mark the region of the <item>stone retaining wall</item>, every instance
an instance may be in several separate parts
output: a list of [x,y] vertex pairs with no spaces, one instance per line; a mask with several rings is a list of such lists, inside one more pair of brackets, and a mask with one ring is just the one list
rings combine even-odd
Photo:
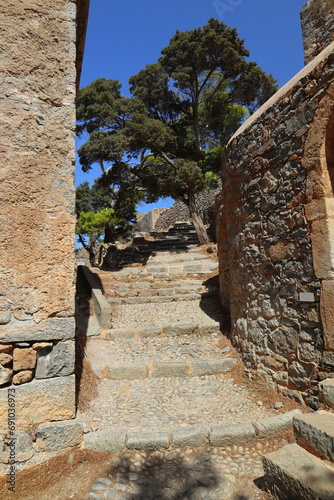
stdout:
[[333,192],[334,124],[334,43],[332,43],[246,122],[231,140],[224,154],[222,171],[223,191],[217,199],[220,273],[220,292],[223,305],[231,314],[232,340],[241,353],[247,366],[258,369],[282,392],[312,405],[317,406],[318,382],[334,375],[334,252],[334,196]]
[[[187,206],[183,202],[176,200],[172,206],[161,214],[154,227],[154,230],[159,231],[167,230],[177,222],[185,222],[190,220],[189,211]],[[199,212],[205,224],[210,224],[214,221],[215,197],[219,190],[211,190],[209,191],[204,191],[197,193],[195,197]]]

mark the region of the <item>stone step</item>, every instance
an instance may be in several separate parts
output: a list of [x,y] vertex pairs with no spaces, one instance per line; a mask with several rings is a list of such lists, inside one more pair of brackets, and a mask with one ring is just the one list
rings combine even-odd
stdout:
[[197,300],[201,297],[201,293],[187,293],[183,294],[165,295],[148,296],[122,297],[117,297],[107,298],[107,302],[110,304],[131,304],[154,303],[176,302]]
[[334,414],[327,411],[319,411],[321,412],[307,414],[296,417],[293,423],[294,433],[298,444],[307,450],[324,459],[334,462]]
[[180,336],[176,337],[163,337],[116,340],[112,341],[100,338],[88,339],[86,346],[86,353],[90,360],[94,369],[98,376],[113,379],[126,379],[164,377],[188,377],[223,373],[236,364],[235,358],[231,358],[231,347],[223,349],[219,347],[219,343],[222,339],[222,335],[218,333],[199,337]]
[[200,294],[205,292],[202,285],[189,286],[185,287],[178,286],[178,287],[173,286],[167,283],[162,286],[158,286],[149,282],[145,282],[143,283],[134,284],[126,289],[122,288],[123,289],[114,289],[114,293],[116,297],[128,297],[143,296],[148,297],[168,295],[180,295],[192,293],[196,293]]
[[220,329],[220,324],[213,320],[206,320],[197,322],[160,325],[155,326],[139,327],[135,328],[130,326],[125,328],[113,328],[104,334],[104,338],[113,340],[120,339],[128,339],[156,337],[162,336],[171,337],[182,335],[205,335],[218,332]]
[[265,473],[269,478],[267,481],[267,488],[275,498],[279,498],[283,500],[334,500],[334,468],[325,463],[319,458],[314,456],[295,443],[284,446],[276,452],[270,453],[263,456],[263,462]]
[[[182,448],[194,448],[202,446],[222,447],[248,445],[254,444],[259,438],[257,432],[256,425],[261,423],[262,419],[227,425],[217,425],[210,423],[210,416],[198,425],[179,426],[176,422],[166,428],[156,425],[154,429],[132,429],[125,426],[114,427],[110,426],[94,432],[85,433],[84,448],[96,451],[121,452],[128,450],[135,450],[149,452],[165,449]],[[273,424],[273,431],[264,437],[272,438],[291,426],[291,422],[296,410],[282,415],[285,424],[283,428],[277,417],[272,417],[273,422],[277,420],[276,424]]]
[[[149,281],[146,277],[146,280],[140,281],[136,280],[135,282],[128,282],[121,288],[115,289],[116,292],[125,290],[142,290],[146,289],[159,290],[163,289],[184,290],[201,290],[205,292],[206,288],[203,284],[203,280],[179,280],[177,281],[168,279],[164,280],[153,280]],[[107,285],[113,285],[113,279],[111,278],[102,281]]]
[[147,362],[115,363],[109,360],[109,364],[100,364],[92,363],[92,368],[96,375],[100,377],[112,380],[130,380],[151,378],[172,377],[196,377],[206,375],[222,374],[228,371],[237,364],[236,358],[223,358],[221,359],[215,359],[199,360],[187,363],[182,361],[169,362],[152,360],[151,362]]
[[173,253],[173,254],[162,252],[160,252],[155,255],[151,256],[150,257],[147,262],[147,265],[151,265],[153,262],[162,263],[176,262],[179,263],[184,262],[189,263],[187,262],[202,261],[212,261],[209,257],[200,253],[196,254],[194,253],[189,254],[189,253],[183,254],[185,253]]

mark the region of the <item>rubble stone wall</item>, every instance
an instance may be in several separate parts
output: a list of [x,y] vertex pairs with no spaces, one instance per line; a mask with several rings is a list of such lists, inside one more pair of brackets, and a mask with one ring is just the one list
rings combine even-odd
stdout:
[[[35,423],[73,418],[75,414],[74,347],[75,322],[74,317],[75,275],[74,244],[75,219],[74,202],[75,104],[77,69],[76,43],[78,38],[83,47],[84,32],[77,33],[77,2],[69,0],[8,0],[0,5],[1,23],[1,87],[0,120],[2,160],[0,166],[1,182],[0,215],[1,238],[0,243],[1,266],[0,273],[0,431],[5,431],[8,419],[8,407],[7,394],[10,387],[15,389],[17,405],[17,423],[28,417]],[[85,15],[80,18],[83,27],[89,2],[80,0],[78,6],[84,6]]]
[[[158,231],[162,231],[167,230],[177,222],[185,222],[190,220],[189,209],[182,201],[176,200],[172,206],[161,214],[156,223],[154,229]],[[199,212],[205,224],[211,224],[214,220],[215,201],[215,197],[219,190],[211,190],[209,191],[203,191],[196,194],[195,197]]]
[[301,12],[301,19],[303,35],[304,50],[305,62],[308,63],[334,40],[333,23],[334,25],[334,0],[309,0],[303,8]]
[[332,43],[246,122],[230,141],[223,158],[222,175],[223,190],[217,198],[219,259],[220,267],[220,292],[223,305],[231,314],[231,339],[240,351],[247,366],[258,370],[283,393],[312,404],[317,401],[319,381],[334,375],[334,206],[333,182],[334,152],[334,43]]
[[167,208],[156,208],[144,214],[138,214],[137,217],[138,221],[135,228],[137,232],[150,232],[154,230],[157,221],[163,212],[164,212],[169,209]]

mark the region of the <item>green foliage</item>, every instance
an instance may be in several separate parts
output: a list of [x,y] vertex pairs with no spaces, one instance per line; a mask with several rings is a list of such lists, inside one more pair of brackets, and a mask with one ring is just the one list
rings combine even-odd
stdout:
[[[119,81],[99,79],[80,91],[78,99],[78,133],[89,133],[89,140],[77,151],[83,170],[87,171],[97,162],[100,166],[104,177],[111,186],[117,186],[129,201],[129,206],[137,199],[157,198],[170,196],[187,204],[194,222],[200,225],[199,217],[195,213],[194,193],[206,187],[216,185],[222,151],[230,138],[245,118],[270,97],[277,89],[275,80],[254,63],[247,60],[249,53],[236,30],[215,19],[210,19],[205,26],[190,31],[176,32],[167,47],[163,49],[157,63],[148,65],[129,80],[132,99],[121,96]],[[121,203],[112,205],[117,214]]]
[[76,231],[77,234],[86,235],[91,239],[89,240],[95,242],[103,235],[105,230],[105,226],[110,225],[114,225],[116,222],[115,211],[112,209],[105,209],[95,213],[93,212],[81,212],[78,219]]

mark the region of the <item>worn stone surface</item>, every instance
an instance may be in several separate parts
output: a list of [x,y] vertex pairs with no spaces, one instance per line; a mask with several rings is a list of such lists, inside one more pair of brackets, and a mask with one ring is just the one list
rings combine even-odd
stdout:
[[99,451],[104,451],[119,452],[124,450],[126,446],[126,433],[121,431],[101,431],[91,432],[85,435],[84,442],[84,448]]
[[198,427],[193,427],[195,428],[191,428],[176,430],[172,432],[172,446],[176,448],[180,448],[195,447],[199,446],[204,445],[207,439],[207,431]]
[[5,366],[11,363],[13,359],[13,358],[10,354],[4,353],[0,353],[0,364],[4,366]]
[[32,436],[25,432],[15,432],[14,436],[5,437],[4,442],[4,447],[1,461],[6,464],[14,459],[18,462],[24,462],[30,459],[34,455]]
[[330,500],[334,499],[334,470],[329,468],[318,458],[314,456],[296,444],[290,444],[283,447],[278,451],[264,455],[263,460],[265,473],[274,481],[267,484],[273,488],[272,493],[277,493],[277,489],[285,494],[287,498],[292,499],[315,500],[313,499]]
[[179,377],[190,376],[190,365],[183,362],[166,362],[160,361],[162,362],[155,362],[153,365],[153,369],[150,377],[168,377],[172,376]]
[[324,330],[324,342],[326,349],[334,350],[334,310],[333,306],[334,300],[334,280],[323,280],[321,290],[321,300],[320,304],[321,318]]
[[12,378],[13,374],[13,371],[11,370],[12,369],[6,368],[0,365],[0,386],[2,386],[10,382]]
[[16,348],[13,352],[13,370],[16,371],[21,370],[34,369],[36,364],[36,351],[31,348]]
[[256,436],[254,428],[252,424],[248,423],[244,424],[225,426],[213,426],[212,430],[209,436],[209,441],[212,446],[228,446],[238,444],[247,444],[252,443],[256,440]]
[[33,379],[33,371],[31,370],[23,370],[13,375],[12,382],[14,385],[18,385],[29,382]]
[[321,458],[334,462],[334,416],[331,412],[322,411],[318,413],[294,416],[293,422],[294,434],[298,444]]
[[233,358],[223,358],[225,359],[209,360],[201,360],[192,362],[193,374],[195,376],[201,376],[209,374],[223,373],[223,372],[227,371],[237,364],[237,360]]
[[[15,387],[16,420],[17,425],[27,425],[27,421],[32,421],[36,424],[51,421],[66,420],[74,417],[75,411],[75,400],[74,375],[46,380],[33,380],[27,384],[23,384]],[[0,429],[7,425],[8,415],[8,403],[7,399],[8,391],[4,388],[0,390]]]
[[156,451],[156,450],[169,448],[170,444],[169,434],[162,432],[156,432],[150,431],[152,432],[141,432],[143,433],[128,432],[127,436],[126,445],[128,449],[134,449],[149,452]]
[[[74,281],[74,263],[73,236],[75,227],[73,168],[74,160],[75,86],[76,82],[75,61],[75,26],[76,16],[74,3],[63,0],[55,2],[46,0],[42,6],[34,1],[29,12],[21,2],[8,2],[2,9],[2,39],[6,49],[6,55],[1,68],[3,75],[12,74],[1,79],[1,94],[5,97],[1,104],[2,159],[1,170],[2,185],[1,208],[1,225],[3,232],[0,248],[3,266],[0,275],[0,288],[16,309],[20,309],[39,321],[55,313],[65,316],[73,313]],[[21,338],[24,334],[24,326],[21,325]],[[20,19],[20,23],[13,23],[13,19]],[[19,193],[20,205],[16,204]],[[15,66],[15,75],[10,71]]]
[[149,372],[149,368],[147,363],[136,362],[131,364],[125,363],[115,363],[111,366],[106,367],[107,371],[107,375],[109,379],[115,380],[119,380],[123,379],[125,380],[138,379],[146,378]]
[[23,324],[16,322],[12,322],[4,327],[0,326],[0,342],[20,342],[24,338],[25,341],[47,341],[64,339],[73,339],[75,331],[75,323],[74,318],[58,318],[54,317],[40,322],[37,324],[31,321],[24,322],[24,337],[23,334]]
[[72,421],[64,421],[62,422],[57,422],[42,424],[37,428],[36,434],[38,438],[42,439],[46,451],[57,451],[62,449],[80,444],[83,438],[83,426],[80,422]]
[[330,379],[323,380],[323,381],[319,383],[319,387],[320,399],[331,407],[334,408],[334,378],[330,378]]
[[56,376],[64,376],[71,375],[74,371],[75,350],[74,341],[66,341],[64,342],[59,342],[51,348],[47,347],[38,351],[37,360],[36,371],[35,375],[37,379],[42,378],[48,378]]
[[293,411],[280,415],[273,417],[269,417],[261,420],[254,423],[256,434],[259,438],[270,436],[278,433],[287,430],[292,427],[293,417],[302,412],[299,410],[293,410]]

